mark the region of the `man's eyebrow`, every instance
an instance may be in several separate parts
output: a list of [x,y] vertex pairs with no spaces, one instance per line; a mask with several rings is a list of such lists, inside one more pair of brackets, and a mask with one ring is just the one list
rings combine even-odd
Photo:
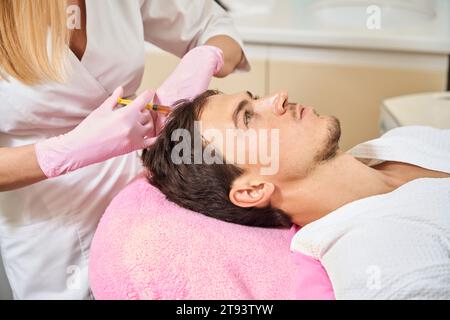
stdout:
[[[239,102],[239,103],[233,112],[232,117],[233,122],[236,129],[238,128],[238,123],[237,125],[238,119],[238,117],[241,111],[250,103],[249,100],[245,100],[245,99]],[[251,99],[253,99],[253,96],[251,92],[247,91],[246,92]]]

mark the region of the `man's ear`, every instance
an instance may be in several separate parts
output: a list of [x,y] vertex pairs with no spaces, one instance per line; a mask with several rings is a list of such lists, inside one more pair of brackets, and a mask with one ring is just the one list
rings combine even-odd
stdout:
[[268,182],[258,182],[253,184],[247,185],[234,185],[230,191],[229,196],[231,202],[237,206],[246,208],[249,207],[267,207],[270,203],[270,199],[273,193],[275,188],[273,184]]

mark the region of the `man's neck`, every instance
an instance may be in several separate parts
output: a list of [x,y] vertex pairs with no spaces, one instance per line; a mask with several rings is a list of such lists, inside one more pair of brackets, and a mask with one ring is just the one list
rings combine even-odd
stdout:
[[398,187],[397,182],[389,176],[378,170],[372,168],[364,164],[349,154],[339,154],[337,157],[323,164],[317,166],[307,178],[291,182],[280,188],[281,190],[283,202],[279,207],[291,215],[294,223],[303,226],[322,217],[344,205],[357,200],[379,194],[388,193]]

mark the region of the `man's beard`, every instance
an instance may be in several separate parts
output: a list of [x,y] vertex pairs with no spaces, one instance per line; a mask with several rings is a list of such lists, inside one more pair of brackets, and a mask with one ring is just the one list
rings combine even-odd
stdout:
[[329,119],[327,128],[328,134],[323,148],[316,153],[315,160],[316,163],[320,163],[328,161],[332,159],[336,156],[339,149],[339,142],[341,134],[341,129],[339,120],[335,117],[331,116]]

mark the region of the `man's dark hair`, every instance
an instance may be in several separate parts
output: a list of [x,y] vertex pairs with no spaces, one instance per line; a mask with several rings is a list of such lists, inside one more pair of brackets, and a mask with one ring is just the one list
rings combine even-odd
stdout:
[[[159,189],[169,199],[182,207],[225,221],[243,225],[263,227],[291,227],[291,220],[282,210],[270,207],[260,208],[255,207],[245,208],[234,205],[229,199],[229,194],[233,181],[243,173],[242,169],[232,164],[227,164],[224,158],[222,164],[207,164],[203,162],[199,164],[194,164],[194,139],[195,121],[199,120],[202,111],[208,97],[221,93],[210,89],[192,100],[184,100],[177,103],[164,128],[154,144],[144,152],[142,157],[144,165],[149,171],[148,181]],[[177,129],[185,129],[189,131],[191,139],[190,162],[186,163],[176,164],[171,159],[172,150],[179,141],[172,141],[172,132]],[[202,142],[202,153],[206,146]],[[186,154],[181,157],[186,160]]]

